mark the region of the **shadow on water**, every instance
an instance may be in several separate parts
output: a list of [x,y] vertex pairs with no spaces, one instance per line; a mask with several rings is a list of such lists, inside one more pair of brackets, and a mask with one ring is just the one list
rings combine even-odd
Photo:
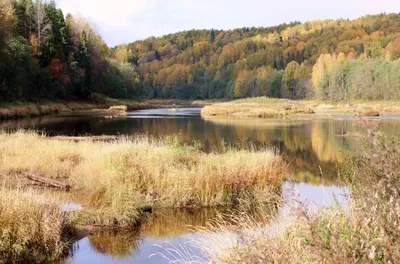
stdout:
[[199,249],[190,246],[187,242],[196,237],[196,233],[193,231],[195,227],[204,226],[209,222],[215,220],[219,215],[229,212],[225,209],[200,209],[184,210],[160,209],[154,211],[137,230],[133,231],[125,230],[103,230],[82,239],[74,244],[70,257],[66,263],[113,263],[117,262],[126,263],[168,263],[168,261],[158,256],[149,256],[164,250],[158,246],[179,245],[187,245],[194,254],[200,254]]
[[[337,166],[343,162],[347,154],[355,151],[361,144],[360,138],[368,133],[367,128],[377,127],[389,135],[399,134],[400,128],[400,118],[376,118],[370,119],[348,118],[299,118],[295,120],[269,120],[257,119],[209,118],[200,117],[200,108],[184,109],[159,109],[131,112],[125,118],[106,119],[102,117],[68,116],[57,116],[5,121],[0,123],[0,129],[11,131],[21,128],[43,130],[50,135],[123,135],[146,134],[156,137],[162,137],[176,134],[182,141],[190,143],[195,141],[200,143],[203,150],[207,152],[220,148],[222,142],[241,147],[253,146],[258,147],[269,147],[275,149],[289,164],[288,168],[291,182],[285,182],[282,187],[284,199],[289,200],[294,199],[308,202],[312,205],[330,205],[334,200],[333,195],[343,205],[346,200],[341,194],[348,194],[348,188],[337,186]],[[195,211],[169,210],[157,211],[135,232],[104,231],[85,238],[75,243],[73,256],[67,262],[74,263],[166,263],[159,257],[147,258],[160,250],[154,244],[162,244],[166,241],[173,245],[184,244],[197,235],[191,231],[190,226],[203,226],[218,215],[215,210],[199,210]],[[200,253],[193,247],[194,252]]]

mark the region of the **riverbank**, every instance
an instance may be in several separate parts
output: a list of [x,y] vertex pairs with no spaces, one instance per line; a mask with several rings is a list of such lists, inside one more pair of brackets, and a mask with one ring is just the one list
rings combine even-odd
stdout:
[[[212,263],[329,263],[333,262],[342,263],[398,263],[400,259],[399,241],[400,237],[399,224],[398,220],[400,216],[400,200],[398,188],[400,181],[400,174],[398,170],[400,160],[399,139],[388,138],[378,133],[375,137],[371,137],[362,149],[355,155],[349,158],[346,163],[339,171],[342,183],[346,184],[351,189],[351,197],[348,197],[348,206],[342,207],[338,204],[316,210],[307,210],[307,204],[299,203],[293,206],[293,214],[289,216],[282,215],[283,219],[278,218],[272,226],[258,223],[246,215],[233,216],[235,225],[225,222],[212,223],[208,228],[200,230],[201,238],[193,241]],[[238,238],[223,245],[219,243],[225,240],[217,236],[227,236],[227,229],[230,237]],[[292,221],[285,221],[288,217],[292,217]],[[191,259],[186,254],[184,259]]]
[[143,101],[132,99],[116,99],[94,94],[86,101],[64,101],[60,100],[54,101],[49,100],[27,101],[15,101],[17,102],[0,103],[0,120],[16,118],[21,118],[42,116],[54,114],[65,114],[72,115],[70,114],[85,115],[109,115],[114,113],[108,110],[114,106],[125,106],[128,111],[156,108],[170,108],[176,105],[190,105],[192,101],[176,100],[170,100],[156,99]]
[[[145,137],[129,138],[125,137],[103,141],[95,141],[88,138],[81,141],[60,139],[52,139],[36,133],[20,131],[14,134],[0,133],[0,171],[2,186],[1,191],[19,189],[18,193],[30,192],[38,184],[27,179],[26,175],[36,175],[41,178],[54,180],[71,187],[70,192],[59,194],[53,191],[43,191],[49,201],[59,199],[75,202],[83,206],[83,210],[62,215],[67,223],[75,227],[86,228],[91,226],[102,227],[135,227],[141,220],[144,208],[194,208],[224,206],[229,207],[244,202],[249,204],[269,201],[271,193],[279,193],[284,176],[284,163],[281,158],[268,149],[250,150],[243,150],[227,147],[222,150],[208,154],[201,152],[198,147],[182,144],[174,137],[157,140]],[[21,246],[24,253],[30,250],[30,242],[36,247],[33,239],[40,238],[29,237],[26,243]],[[12,208],[18,211],[18,207],[3,206],[0,219],[4,219]],[[28,228],[17,217],[9,223],[18,223],[19,228]],[[46,214],[33,209],[26,212],[29,216]],[[41,217],[33,218],[32,222],[44,221]],[[4,247],[15,247],[13,240]],[[65,239],[59,232],[59,243]],[[22,206],[16,214],[24,214]],[[39,185],[41,190],[46,185]],[[18,202],[24,204],[24,199]],[[19,231],[15,230],[17,238]]]
[[207,117],[217,116],[236,117],[270,118],[271,119],[290,118],[291,116],[306,115],[341,116],[376,116],[388,114],[388,115],[400,113],[400,103],[395,101],[335,101],[313,100],[299,100],[275,99],[264,97],[257,97],[237,100],[229,102],[221,102],[205,106],[201,112],[202,116]]

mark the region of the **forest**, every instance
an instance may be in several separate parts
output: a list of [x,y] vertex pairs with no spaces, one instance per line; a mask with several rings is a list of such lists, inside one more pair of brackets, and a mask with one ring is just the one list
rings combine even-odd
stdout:
[[38,98],[85,99],[89,98],[92,93],[98,93],[107,95],[111,97],[126,97],[133,96],[139,85],[139,77],[136,68],[131,63],[119,61],[111,55],[111,51],[89,21],[79,18],[75,18],[69,14],[65,16],[61,9],[57,8],[54,1],[49,2],[26,0],[0,0],[0,100],[34,99]]
[[311,98],[341,100],[359,99],[374,100],[400,100],[400,14],[387,14],[369,15],[353,20],[344,19],[334,20],[315,20],[304,23],[293,22],[272,27],[249,27],[231,30],[191,30],[121,45],[111,48],[107,46],[90,21],[63,14],[53,1],[47,2],[27,0],[2,0],[0,8],[0,100],[5,101],[40,98],[87,99],[95,93],[115,98],[132,98],[205,99],[224,98],[231,99],[261,96],[296,99]]

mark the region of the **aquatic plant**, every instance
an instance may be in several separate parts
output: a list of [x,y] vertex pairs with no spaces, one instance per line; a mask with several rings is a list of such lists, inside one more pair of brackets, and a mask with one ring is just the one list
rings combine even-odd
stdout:
[[71,185],[74,192],[83,193],[82,203],[90,214],[80,218],[87,224],[116,225],[135,225],[140,214],[140,209],[145,206],[158,207],[197,207],[230,206],[237,204],[240,199],[263,199],[270,191],[279,192],[284,174],[284,161],[268,148],[242,150],[227,146],[223,151],[206,154],[202,152],[196,147],[184,144],[170,143],[166,140],[158,140],[140,136],[132,138],[126,137],[104,142],[95,142],[87,138],[79,142],[64,140],[51,139],[33,132],[20,131],[14,134],[0,133],[0,173],[7,175],[22,175],[28,173],[35,173],[45,177],[62,181]]
[[351,188],[351,197],[348,208],[343,208],[336,204],[327,208],[322,208],[315,212],[309,209],[305,204],[299,203],[294,207],[292,220],[286,221],[289,217],[279,218],[267,225],[256,221],[246,214],[232,217],[237,220],[235,226],[225,221],[212,223],[206,228],[199,231],[203,236],[192,242],[203,251],[205,262],[187,255],[186,251],[172,248],[168,250],[173,256],[177,250],[183,257],[177,263],[205,263],[210,261],[214,263],[398,263],[400,259],[400,249],[399,245],[400,237],[400,197],[399,193],[400,179],[400,140],[377,134],[354,156],[347,159],[346,165],[340,169],[340,176],[343,182]]
[[70,245],[70,239],[74,232],[74,228],[69,224],[65,215],[60,209],[60,204],[54,199],[39,193],[30,189],[21,189],[13,190],[2,187],[0,191],[0,263],[39,263],[53,261],[58,259],[64,255]]

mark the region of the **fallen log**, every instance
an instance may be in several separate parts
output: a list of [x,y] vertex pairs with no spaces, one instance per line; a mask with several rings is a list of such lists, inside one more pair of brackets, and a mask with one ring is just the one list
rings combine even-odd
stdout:
[[70,185],[51,179],[45,178],[35,174],[29,173],[24,173],[23,175],[27,178],[31,180],[45,185],[51,187],[55,188],[64,189],[68,192],[72,187]]
[[88,136],[84,137],[70,136],[56,136],[52,137],[49,137],[54,140],[74,141],[87,141],[85,140],[99,141],[114,140],[118,138],[117,136]]

